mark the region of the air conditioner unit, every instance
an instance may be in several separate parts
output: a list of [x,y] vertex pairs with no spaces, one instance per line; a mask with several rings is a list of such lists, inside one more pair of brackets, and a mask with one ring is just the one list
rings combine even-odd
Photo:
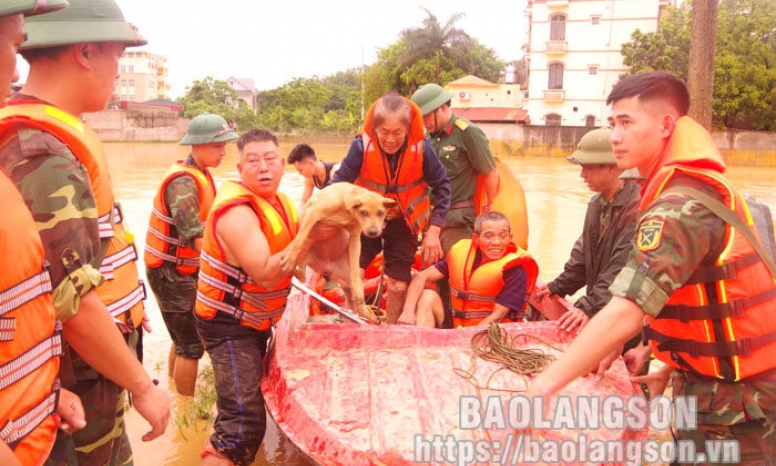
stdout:
[[462,100],[468,100],[470,99],[470,95],[469,91],[460,91],[459,94],[459,99]]

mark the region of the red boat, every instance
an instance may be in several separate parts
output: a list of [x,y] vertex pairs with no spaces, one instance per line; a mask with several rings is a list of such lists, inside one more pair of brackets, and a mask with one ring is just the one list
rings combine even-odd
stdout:
[[[593,413],[588,426],[552,424],[537,428],[536,417],[529,428],[515,409],[525,405],[519,391],[526,389],[526,378],[503,368],[500,364],[472,357],[472,336],[483,328],[440,330],[397,325],[378,326],[336,323],[308,323],[310,297],[296,290],[290,296],[286,314],[277,327],[262,388],[268,410],[287,437],[316,462],[327,465],[508,464],[624,464],[629,458],[625,447],[642,445],[647,436],[647,426],[634,430],[600,422],[608,413]],[[554,397],[546,413],[556,413],[565,400],[576,408],[606,400],[619,407],[636,391],[621,361],[617,361],[604,380],[596,382],[592,376],[581,378]],[[573,336],[559,329],[556,322],[522,322],[501,325],[509,335],[528,334],[542,339],[563,350]],[[556,355],[560,352],[529,337],[515,337],[518,345]],[[538,447],[543,450],[556,445],[560,456],[567,447],[572,457],[532,456]],[[597,447],[607,450],[603,460],[591,450]]]

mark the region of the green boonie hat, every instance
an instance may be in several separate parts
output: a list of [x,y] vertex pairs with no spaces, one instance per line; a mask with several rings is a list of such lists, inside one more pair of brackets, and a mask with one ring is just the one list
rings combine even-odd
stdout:
[[590,131],[581,138],[576,151],[571,156],[566,158],[571,162],[580,165],[611,164],[616,164],[616,159],[612,150],[609,140],[611,132],[610,128],[601,128]]
[[224,118],[218,115],[206,113],[193,118],[189,124],[187,132],[178,145],[199,145],[224,142],[227,142],[238,138],[238,136],[228,124]]
[[440,107],[443,104],[451,100],[453,96],[453,92],[445,91],[441,86],[431,83],[423,86],[413,93],[411,100],[420,108],[422,115],[428,114]]
[[18,49],[22,51],[31,49],[53,47],[81,43],[104,42],[121,42],[127,47],[146,45],[147,41],[138,32],[134,26],[125,21],[123,14],[114,0],[69,0],[70,7],[55,13],[36,17],[25,21],[28,39]]
[[69,3],[65,0],[4,0],[0,7],[0,17],[10,16],[20,14],[27,16],[31,16],[48,13],[66,8]]

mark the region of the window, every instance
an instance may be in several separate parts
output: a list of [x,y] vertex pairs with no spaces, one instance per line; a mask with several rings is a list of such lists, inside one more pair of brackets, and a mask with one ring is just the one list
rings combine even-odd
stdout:
[[564,65],[560,63],[549,64],[549,76],[548,89],[563,89],[563,77]]
[[588,69],[589,76],[590,75],[597,75],[599,67],[596,65],[590,65]]
[[125,73],[126,71],[126,67],[125,65],[121,65],[120,70],[121,73]]
[[135,84],[134,79],[131,79],[127,82],[129,82],[129,87],[134,87]]
[[591,25],[599,25],[601,21],[601,16],[599,15],[594,15],[590,17],[591,19]]
[[133,73],[134,71],[134,67],[133,65],[129,65],[128,67],[128,71],[129,73]]
[[595,116],[591,115],[587,115],[585,119],[585,126],[590,127],[596,126],[595,125]]
[[550,19],[551,24],[550,37],[550,41],[565,41],[565,23],[566,17],[563,15],[553,15]]
[[557,114],[547,114],[545,117],[545,125],[548,126],[560,126],[561,124],[561,116]]
[[126,87],[126,80],[121,80],[121,87]]

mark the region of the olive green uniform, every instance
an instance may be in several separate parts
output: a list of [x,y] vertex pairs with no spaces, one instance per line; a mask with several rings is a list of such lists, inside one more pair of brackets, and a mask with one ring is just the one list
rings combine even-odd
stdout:
[[453,114],[446,127],[429,135],[432,145],[446,170],[451,187],[451,206],[446,219],[446,225],[440,236],[445,256],[457,241],[464,239],[471,239],[476,212],[472,202],[470,206],[456,208],[456,203],[472,200],[477,188],[478,175],[484,175],[496,168],[495,162],[489,146],[488,139],[479,127]]
[[[193,312],[196,300],[198,274],[184,275],[179,274],[174,263],[166,261],[157,268],[148,267],[146,271],[149,284],[158,302],[167,329],[175,345],[176,354],[191,359],[200,359],[204,353],[204,349],[197,335],[195,318]],[[194,239],[204,237],[204,230],[200,217],[200,200],[196,183],[192,176],[182,173],[168,183],[164,193],[164,201],[172,218],[182,246],[192,247]],[[197,167],[193,158],[190,154],[183,164],[192,167]]]
[[[643,212],[637,232],[637,244],[650,244],[648,250],[633,249],[623,269],[610,287],[612,295],[631,299],[650,316],[657,316],[673,292],[682,286],[699,267],[711,266],[722,251],[726,224],[701,203],[682,196],[673,196],[653,204],[647,212]],[[767,371],[736,383],[717,380],[677,370],[673,378],[673,396],[696,396],[698,403],[698,427],[694,430],[682,430],[674,432],[677,439],[689,439],[695,441],[697,452],[705,451],[704,440],[738,439],[741,451],[741,464],[776,464],[776,370]],[[691,187],[702,190],[720,200],[719,193],[697,180],[684,177],[670,184]],[[650,226],[662,222],[662,230],[655,234],[655,229]]]
[[[12,138],[0,150],[0,163],[16,184],[30,209],[38,227],[51,273],[54,302],[58,319],[65,321],[77,313],[80,298],[96,288],[105,278],[98,272],[110,239],[101,240],[99,235],[96,204],[88,173],[69,148],[57,138],[46,132],[28,127],[19,127]],[[60,373],[61,385],[78,394],[84,406],[87,426],[72,435],[60,430],[47,464],[94,465],[131,463],[132,455],[129,440],[124,427],[123,413],[126,402],[124,390],[92,369],[69,347],[63,358]],[[139,331],[124,336],[131,349],[136,351],[140,336]]]

